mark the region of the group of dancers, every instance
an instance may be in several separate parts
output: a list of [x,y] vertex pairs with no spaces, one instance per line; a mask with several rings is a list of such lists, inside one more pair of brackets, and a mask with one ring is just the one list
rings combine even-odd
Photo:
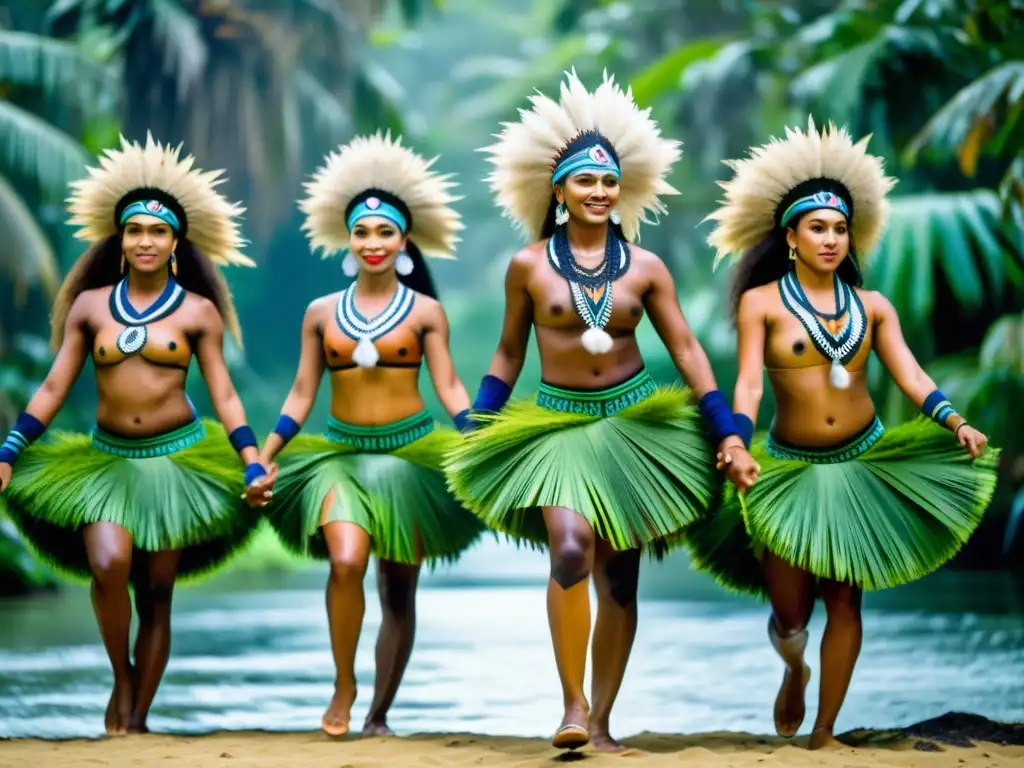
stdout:
[[[861,592],[909,583],[946,563],[972,535],[993,495],[999,452],[961,416],[914,359],[887,298],[862,288],[861,264],[883,233],[892,185],[879,159],[837,127],[793,129],[733,162],[709,242],[734,268],[731,307],[738,335],[738,375],[731,407],[680,307],[672,275],[660,258],[634,244],[648,215],[667,213],[662,197],[676,193],[666,179],[681,150],[611,77],[590,92],[572,72],[555,99],[538,94],[487,150],[496,202],[531,241],[508,263],[501,341],[472,403],[452,363],[446,317],[423,257],[453,258],[461,224],[452,177],[389,135],[361,136],[329,155],[307,185],[301,207],[312,248],[339,254],[349,286],[311,301],[302,320],[299,366],[274,430],[260,443],[249,425],[221,353],[225,329],[242,343],[231,295],[219,267],[254,265],[243,253],[238,220],[243,211],[215,190],[222,178],[151,138],[107,151],[71,191],[70,221],[90,246],[65,279],[52,311],[53,367],[0,447],[0,501],[34,550],[67,574],[91,580],[92,600],[115,680],[104,723],[109,734],[143,732],[168,657],[173,584],[217,568],[246,542],[264,516],[289,549],[330,563],[326,603],[337,680],[321,729],[333,736],[347,734],[356,690],[354,659],[365,608],[363,577],[374,554],[383,619],[376,647],[376,684],[362,733],[389,734],[387,716],[414,645],[416,588],[421,564],[454,560],[489,530],[550,551],[547,609],[565,710],[553,746],[619,751],[609,721],[637,628],[637,584],[641,558],[683,547],[725,586],[771,601],[767,634],[785,665],[773,715],[778,734],[791,738],[804,721],[809,617],[818,596],[828,612],[821,650],[819,707],[808,746],[827,747],[861,646]],[[98,389],[96,427],[90,434],[44,433],[91,355]],[[884,430],[869,396],[865,369],[871,350],[923,415]],[[683,385],[657,385],[644,366],[634,332],[646,312],[678,369]],[[535,400],[512,399],[534,328],[543,372]],[[200,418],[184,390],[192,356],[198,361],[217,419]],[[326,369],[330,371],[331,414],[323,434],[302,433]],[[418,385],[422,360],[454,428],[438,425],[425,409]],[[777,406],[771,429],[753,440],[765,371]],[[591,696],[583,690],[588,646],[593,668]],[[130,587],[140,625],[132,650]],[[591,576],[598,607],[591,646]]]

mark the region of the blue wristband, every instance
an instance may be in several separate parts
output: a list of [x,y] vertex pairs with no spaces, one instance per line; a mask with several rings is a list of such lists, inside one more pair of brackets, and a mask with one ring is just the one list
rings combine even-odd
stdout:
[[229,434],[229,439],[236,452],[241,453],[244,448],[258,446],[254,432],[248,425],[244,425],[237,428]]
[[473,411],[497,412],[506,404],[511,395],[511,389],[508,384],[499,378],[488,374],[482,380],[473,405]]
[[749,449],[752,440],[754,429],[754,424],[750,418],[746,415],[741,413],[733,413],[733,420],[738,430],[739,436],[743,441],[745,447]]
[[739,435],[740,431],[735,422],[733,412],[721,391],[713,390],[704,395],[699,402],[699,410],[710,428],[716,444],[727,437],[733,435]]
[[279,418],[274,428],[273,432],[279,435],[284,443],[288,442],[298,434],[301,429],[301,425],[295,420],[286,414],[282,413]]
[[267,473],[264,467],[258,463],[252,463],[246,466],[244,477],[245,485],[248,486],[252,484],[257,479],[266,475]]
[[30,414],[23,412],[18,416],[14,425],[0,445],[0,462],[13,466],[20,455],[27,447],[41,436],[46,431],[46,425]]
[[472,430],[475,426],[471,417],[471,413],[470,409],[465,409],[453,416],[453,422],[456,429],[461,433],[465,433]]
[[941,426],[946,426],[948,418],[956,412],[947,398],[939,389],[935,389],[926,398],[921,408],[922,412]]

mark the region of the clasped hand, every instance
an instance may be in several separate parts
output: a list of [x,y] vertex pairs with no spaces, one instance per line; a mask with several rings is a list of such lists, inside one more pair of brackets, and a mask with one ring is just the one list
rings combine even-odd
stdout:
[[272,490],[278,476],[279,470],[277,463],[271,463],[268,468],[267,472],[259,477],[246,487],[245,492],[242,497],[250,507],[261,508],[267,505],[272,498]]
[[716,468],[724,471],[731,482],[741,491],[747,490],[757,481],[760,467],[742,444],[723,441],[716,455]]

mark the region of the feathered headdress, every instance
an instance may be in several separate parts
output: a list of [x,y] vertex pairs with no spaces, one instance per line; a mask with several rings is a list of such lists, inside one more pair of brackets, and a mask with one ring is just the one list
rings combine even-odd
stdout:
[[108,149],[99,158],[99,167],[88,167],[88,176],[71,183],[72,194],[67,201],[71,217],[67,223],[79,227],[75,237],[91,242],[97,242],[120,231],[120,215],[129,204],[154,199],[173,210],[180,225],[176,228],[178,237],[185,237],[216,265],[256,266],[253,261],[240,252],[245,243],[241,236],[237,218],[246,210],[238,204],[229,203],[215,188],[224,181],[222,170],[208,171],[193,168],[194,159],[191,155],[180,159],[181,146],[173,148],[156,141],[148,132],[145,146],[120,137],[121,150]]
[[739,257],[760,243],[774,230],[784,226],[797,214],[816,208],[834,208],[846,213],[858,254],[866,255],[878,244],[891,208],[886,196],[897,181],[885,175],[883,161],[866,150],[870,135],[855,144],[847,131],[830,123],[826,130],[819,132],[809,117],[807,133],[787,127],[785,139],[773,138],[768,144],[751,149],[749,158],[725,161],[734,172],[733,178],[718,184],[726,191],[721,206],[706,218],[718,223],[706,241],[716,249],[715,267],[729,255]]
[[520,122],[503,124],[496,143],[483,149],[495,167],[487,179],[505,215],[513,219],[530,238],[539,239],[551,204],[553,172],[571,144],[585,134],[596,134],[612,146],[621,172],[618,208],[624,233],[629,241],[636,241],[648,211],[663,214],[666,210],[658,196],[679,193],[664,179],[681,154],[679,142],[663,138],[656,122],[650,118],[650,109],[641,110],[634,101],[631,90],[623,91],[606,72],[602,83],[593,93],[588,92],[573,70],[562,85],[558,102],[538,92],[530,98],[532,109],[520,111]]
[[424,254],[439,258],[454,258],[454,248],[459,239],[457,234],[463,227],[460,214],[450,206],[459,199],[450,193],[456,185],[451,175],[441,175],[431,169],[437,158],[427,160],[401,144],[401,138],[379,133],[372,136],[357,137],[328,155],[311,180],[304,185],[307,195],[298,205],[307,216],[302,226],[314,250],[322,249],[324,258],[348,248],[350,234],[349,219],[357,205],[383,214],[389,211],[405,234]]

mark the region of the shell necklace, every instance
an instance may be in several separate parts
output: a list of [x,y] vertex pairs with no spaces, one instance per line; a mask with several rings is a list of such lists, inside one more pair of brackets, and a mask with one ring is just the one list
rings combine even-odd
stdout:
[[405,320],[411,312],[415,299],[415,292],[399,281],[395,292],[385,308],[378,314],[368,318],[363,316],[355,306],[355,283],[343,290],[337,304],[336,319],[339,328],[350,338],[359,342],[351,358],[357,365],[364,368],[372,368],[376,366],[380,356],[373,342],[393,330]]
[[160,296],[145,310],[139,311],[131,303],[128,296],[128,276],[124,276],[112,289],[109,302],[111,314],[116,321],[126,326],[116,339],[116,346],[121,353],[127,356],[134,355],[143,348],[148,338],[148,325],[169,316],[180,307],[186,296],[186,291],[172,276],[168,276],[167,282]]

